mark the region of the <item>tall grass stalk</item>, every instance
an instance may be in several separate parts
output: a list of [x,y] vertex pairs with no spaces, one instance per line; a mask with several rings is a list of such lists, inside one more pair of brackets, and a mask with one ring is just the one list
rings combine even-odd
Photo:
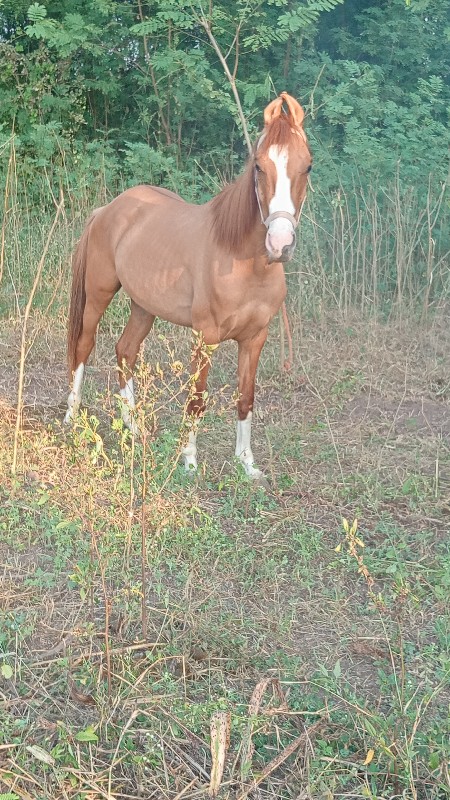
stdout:
[[[309,193],[299,229],[299,244],[296,261],[287,266],[290,302],[302,315],[308,312],[319,318],[324,310],[331,310],[347,317],[356,311],[362,316],[374,317],[389,314],[403,317],[413,308],[425,319],[433,308],[446,299],[450,286],[450,253],[448,183],[437,185],[430,180],[424,191],[403,185],[398,173],[389,185],[363,187],[355,183],[352,191],[342,184],[333,192],[325,193],[317,189]],[[36,188],[26,188],[29,176],[22,164],[16,163],[13,139],[10,150],[4,149],[4,212],[0,235],[0,277],[3,270],[1,315],[21,317],[25,297],[29,295],[38,254],[42,249],[49,226],[54,205],[52,185],[60,177],[65,196],[67,218],[64,225],[59,225],[55,243],[46,266],[47,279],[38,291],[37,304],[45,307],[49,303],[63,312],[66,306],[65,287],[69,281],[70,254],[83,225],[93,208],[106,202],[124,186],[109,186],[106,169],[99,168],[98,182],[88,187],[84,184],[82,164],[78,180],[75,165],[67,165],[61,153],[62,166],[57,173],[47,168],[41,182],[39,208],[36,203]]]
[[23,397],[23,392],[25,369],[27,326],[35,294],[40,281],[48,250],[61,213],[64,206],[64,197],[61,190],[60,199],[54,217],[53,222],[48,234],[40,260],[37,267],[34,282],[25,309],[22,326],[22,333],[20,355],[16,421],[13,449],[13,455],[11,469],[13,475],[16,473],[18,449],[18,442],[22,419]]
[[331,308],[346,316],[353,310],[371,316],[387,312],[402,317],[408,310],[420,308],[424,319],[432,307],[447,295],[450,283],[448,223],[447,183],[435,188],[430,183],[422,199],[413,186],[405,189],[397,175],[392,184],[383,190],[355,188],[351,195],[341,186],[331,197],[318,193],[309,196],[308,203],[300,233],[301,241],[299,250],[300,270],[288,270],[297,275],[297,281],[291,281],[291,291],[295,292],[300,313],[308,309],[319,316],[323,308]]
[[3,206],[3,218],[1,228],[0,251],[0,285],[3,279],[5,258],[5,245],[7,218],[11,210],[11,195],[14,199],[15,193],[16,169],[15,149],[14,142],[14,137],[12,134],[10,141],[9,155],[6,173]]

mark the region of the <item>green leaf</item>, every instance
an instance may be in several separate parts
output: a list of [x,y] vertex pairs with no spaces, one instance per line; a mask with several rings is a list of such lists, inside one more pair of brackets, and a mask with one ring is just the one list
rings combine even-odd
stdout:
[[71,526],[72,522],[71,520],[65,519],[66,520],[62,520],[55,526],[55,530],[63,530]]
[[333,674],[336,679],[339,680],[341,676],[341,668],[340,661],[338,660],[335,665],[333,670]]
[[75,739],[79,742],[98,742],[98,737],[94,730],[93,726],[88,726],[87,728],[80,732],[76,734]]
[[433,771],[439,768],[441,759],[440,760],[440,755],[438,751],[434,751],[430,756],[428,764],[429,768]]
[[47,10],[46,7],[36,2],[31,5],[28,9],[27,14],[29,20],[33,22],[39,22],[46,18],[47,14]]
[[37,503],[40,507],[41,506],[48,502],[49,498],[49,494],[47,492],[43,492],[39,498],[38,497]]
[[3,662],[0,668],[1,675],[6,679],[10,679],[13,675],[13,671],[12,667],[8,664],[4,663]]

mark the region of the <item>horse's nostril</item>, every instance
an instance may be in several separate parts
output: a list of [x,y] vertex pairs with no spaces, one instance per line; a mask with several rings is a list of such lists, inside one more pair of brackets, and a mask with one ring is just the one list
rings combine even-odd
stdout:
[[293,254],[295,249],[296,243],[296,237],[294,234],[294,237],[292,241],[289,245],[285,245],[282,249],[282,255],[290,258]]

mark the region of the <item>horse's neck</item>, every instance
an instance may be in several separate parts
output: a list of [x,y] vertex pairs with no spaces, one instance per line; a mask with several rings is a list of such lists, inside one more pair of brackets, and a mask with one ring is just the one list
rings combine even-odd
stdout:
[[227,187],[207,205],[211,218],[211,228],[214,239],[218,246],[240,258],[247,258],[262,255],[264,251],[265,230],[261,222],[255,191],[253,173],[248,169],[232,184]]

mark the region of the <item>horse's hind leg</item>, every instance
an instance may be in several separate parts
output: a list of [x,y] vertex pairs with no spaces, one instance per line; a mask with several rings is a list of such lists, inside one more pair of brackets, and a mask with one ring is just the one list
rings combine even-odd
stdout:
[[194,383],[193,390],[187,408],[187,414],[190,425],[187,442],[181,450],[183,458],[186,471],[195,471],[197,468],[197,436],[198,422],[204,413],[206,407],[205,396],[208,375],[211,364],[211,354],[217,345],[211,346],[205,345],[200,342],[196,347],[193,352],[191,360],[191,373],[194,378]]
[[133,376],[133,372],[141,344],[149,332],[156,317],[132,301],[130,318],[116,346],[116,352],[119,374],[120,393],[123,399],[122,408],[122,418],[125,426],[133,432],[138,432],[132,415],[135,408],[135,400]]
[[70,423],[76,414],[81,401],[85,367],[95,343],[96,333],[98,324],[105,310],[120,287],[120,283],[118,281],[116,286],[110,291],[98,292],[93,296],[88,293],[83,311],[81,332],[77,342],[75,352],[72,390],[68,398],[68,409],[65,416],[65,424]]

